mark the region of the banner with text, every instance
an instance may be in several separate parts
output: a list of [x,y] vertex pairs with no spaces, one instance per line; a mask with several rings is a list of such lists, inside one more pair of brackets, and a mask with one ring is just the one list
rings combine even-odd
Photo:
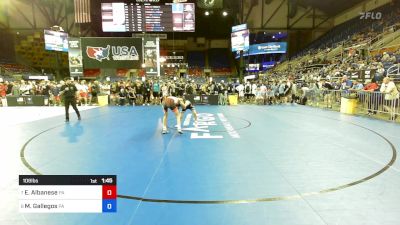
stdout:
[[159,59],[160,55],[159,46],[159,38],[151,37],[144,37],[143,40],[144,60],[146,75],[155,75],[159,76],[160,74],[160,63]]
[[[243,54],[243,56],[265,54],[269,54],[286,53],[287,51],[287,43],[285,42],[268,42],[270,43],[266,43],[250,45],[248,51],[244,51]],[[237,52],[235,57],[238,58],[240,57],[240,52]]]
[[142,38],[81,38],[82,45],[83,57],[83,62],[84,68],[118,68],[137,69],[141,67],[142,59]]
[[70,73],[71,77],[79,77],[83,76],[83,71],[82,54],[80,38],[74,38],[70,37],[69,39],[68,37],[68,51],[69,65]]

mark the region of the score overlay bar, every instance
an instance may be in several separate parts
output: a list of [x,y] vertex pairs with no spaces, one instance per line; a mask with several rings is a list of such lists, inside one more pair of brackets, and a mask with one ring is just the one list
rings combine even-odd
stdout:
[[25,213],[95,213],[116,212],[117,184],[115,175],[29,175],[19,175],[19,211]]

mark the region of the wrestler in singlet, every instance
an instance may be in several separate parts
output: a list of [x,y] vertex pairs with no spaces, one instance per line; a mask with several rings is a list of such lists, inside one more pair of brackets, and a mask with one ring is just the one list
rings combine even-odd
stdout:
[[184,114],[186,110],[190,109],[192,113],[194,118],[194,124],[197,125],[197,112],[194,106],[189,100],[185,100],[184,103],[184,107],[182,107],[182,112],[180,116],[182,121],[183,114]]
[[169,109],[174,112],[178,110],[178,108],[180,105],[179,100],[178,98],[173,96],[168,96],[170,97],[167,97],[163,103],[163,107],[165,112]]
[[177,124],[176,126],[179,133],[181,134],[183,133],[181,127],[181,116],[179,111],[178,108],[179,107],[185,108],[185,106],[183,100],[173,96],[169,96],[168,98],[167,96],[163,102],[164,117],[163,118],[163,128],[162,133],[164,134],[168,133],[167,127],[168,115],[168,109],[169,109],[174,112],[175,115],[177,119]]

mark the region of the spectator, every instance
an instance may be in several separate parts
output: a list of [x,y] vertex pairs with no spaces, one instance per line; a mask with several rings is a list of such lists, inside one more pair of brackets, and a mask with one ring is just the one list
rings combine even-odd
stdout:
[[22,96],[30,95],[30,92],[32,88],[32,86],[28,84],[23,80],[21,80],[20,92]]
[[19,96],[21,93],[20,91],[20,87],[19,82],[14,82],[13,85],[11,92],[11,95],[15,96]]
[[381,60],[383,63],[388,62],[390,62],[390,57],[388,53],[387,52],[383,52],[383,56],[382,56]]
[[226,105],[225,94],[226,89],[224,84],[222,80],[221,83],[218,84],[218,104],[221,105]]
[[130,86],[126,89],[128,89],[128,99],[129,105],[131,105],[132,106],[136,104],[136,102],[135,104],[136,98],[135,89],[132,87]]
[[5,85],[7,86],[6,95],[10,95],[13,87],[13,83],[11,82],[5,81]]
[[[152,93],[154,101],[153,103],[156,104],[160,104],[160,84],[158,80],[157,80],[153,82],[152,89],[153,87]],[[193,94],[193,92],[190,93]]]
[[7,86],[4,82],[0,82],[0,96],[1,104],[3,107],[7,106],[6,96]]
[[267,87],[263,82],[260,87],[260,91],[263,99],[263,103],[264,105],[266,104],[267,96]]
[[390,62],[394,64],[397,62],[397,58],[396,58],[395,54],[392,54],[389,61]]
[[143,99],[144,97],[143,101],[143,105],[150,105],[151,100],[150,99],[152,87],[151,86],[149,80],[148,80],[144,82],[143,83],[142,87],[141,91],[142,89]]
[[3,98],[6,96],[7,89],[8,87],[4,82],[0,82],[0,97]]
[[394,109],[397,105],[398,106],[399,95],[399,91],[398,91],[396,86],[393,81],[391,81],[389,77],[385,77],[381,86],[380,90],[384,95],[385,102],[384,107],[389,113],[390,115],[390,120],[395,120],[397,117],[397,115],[394,115]]
[[245,97],[244,90],[244,85],[240,83],[236,88],[236,90],[239,94],[239,100],[243,101],[244,95]]
[[261,105],[263,105],[264,104],[264,100],[261,89],[260,87],[257,87],[255,93],[255,100],[256,104]]
[[352,88],[353,84],[353,82],[352,81],[348,79],[347,75],[343,75],[342,80],[341,89],[343,90],[347,90],[351,88]]
[[349,90],[355,91],[359,91],[363,89],[364,88],[362,83],[357,80],[354,80],[352,88]]
[[119,102],[118,105],[120,106],[124,106],[126,103],[126,99],[128,95],[127,94],[124,88],[120,88],[118,95]]
[[[100,94],[101,90],[101,89],[100,85],[98,81],[94,81],[94,82],[91,86],[91,98],[89,103],[91,104],[93,103],[97,104],[98,102],[98,95]],[[106,94],[108,94],[107,92]]]
[[244,87],[245,96],[246,100],[250,100],[252,89],[252,87],[249,81],[247,81]]
[[368,104],[368,111],[367,115],[369,115],[376,114],[378,109],[378,102],[379,96],[375,92],[379,91],[379,86],[375,78],[374,78],[362,89],[366,92],[368,92],[367,97],[369,99]]

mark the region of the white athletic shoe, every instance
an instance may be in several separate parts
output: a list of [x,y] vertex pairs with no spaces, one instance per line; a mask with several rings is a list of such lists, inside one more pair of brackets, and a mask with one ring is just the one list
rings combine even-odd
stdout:
[[178,129],[178,132],[179,134],[183,134],[183,131],[180,129]]
[[168,132],[168,130],[162,130],[162,134],[167,134]]

